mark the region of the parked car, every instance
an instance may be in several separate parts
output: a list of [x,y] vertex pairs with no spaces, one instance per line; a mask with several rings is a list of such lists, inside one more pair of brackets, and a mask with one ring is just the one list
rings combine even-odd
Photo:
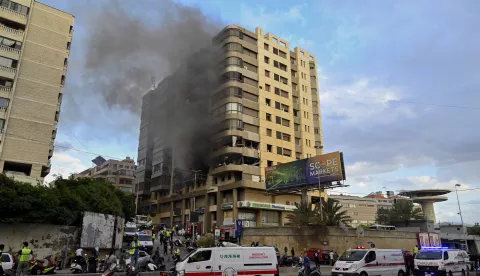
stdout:
[[310,260],[314,260],[314,253],[317,251],[321,252],[320,253],[319,255],[320,263],[329,264],[330,262],[330,254],[329,256],[330,251],[329,249],[315,248],[310,248],[304,252],[308,257]]
[[8,253],[2,253],[1,260],[3,269],[5,270],[12,269],[14,265],[14,259],[12,255]]

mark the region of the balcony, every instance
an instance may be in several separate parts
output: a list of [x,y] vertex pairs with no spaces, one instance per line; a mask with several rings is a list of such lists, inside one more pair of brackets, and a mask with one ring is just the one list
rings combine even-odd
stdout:
[[223,147],[218,149],[213,152],[211,156],[213,157],[230,154],[237,154],[250,157],[259,158],[259,151],[256,149],[245,147],[233,147],[227,146],[229,147]]
[[150,191],[151,192],[168,191],[170,190],[170,185],[168,184],[158,184],[160,185],[151,186]]
[[0,55],[10,59],[19,60],[20,56],[20,50],[15,48],[8,47],[6,46],[0,45]]
[[24,33],[24,31],[8,27],[2,24],[0,24],[0,36],[1,36],[18,41],[23,41]]
[[5,66],[1,65],[0,66],[0,77],[2,77],[13,80],[17,71],[15,68]]
[[233,171],[238,171],[243,172],[247,174],[258,175],[260,175],[260,168],[261,167],[242,164],[239,165],[235,164],[231,164],[227,165],[224,165],[214,168],[211,172],[212,175],[222,174],[223,173]]
[[8,106],[0,106],[0,119],[6,119],[7,112],[8,110]]
[[25,25],[27,24],[27,15],[10,9],[2,6],[0,6],[0,17],[4,18],[11,21]]

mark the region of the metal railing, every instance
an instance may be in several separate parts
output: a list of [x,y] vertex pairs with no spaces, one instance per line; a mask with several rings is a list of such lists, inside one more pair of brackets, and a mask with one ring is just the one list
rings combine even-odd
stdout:
[[6,12],[23,18],[27,18],[27,15],[5,7],[1,6],[0,5],[0,10],[2,10]]
[[24,32],[24,31],[14,29],[6,26],[2,24],[0,24],[0,30],[4,30],[5,31],[19,36],[23,36]]
[[15,48],[8,47],[3,45],[0,45],[0,49],[4,51],[12,52],[13,53],[20,54],[20,50]]
[[7,71],[12,73],[16,73],[17,70],[14,68],[1,65],[0,66],[0,70]]
[[12,88],[13,87],[4,86],[0,86],[0,91],[9,92],[11,92]]

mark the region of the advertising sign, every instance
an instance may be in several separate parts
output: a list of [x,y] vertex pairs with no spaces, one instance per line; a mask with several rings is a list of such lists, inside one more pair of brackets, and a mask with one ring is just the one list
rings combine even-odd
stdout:
[[268,210],[289,211],[294,211],[296,208],[296,206],[279,204],[267,203],[256,202],[248,201],[238,201],[237,204],[238,208],[242,208],[261,209]]
[[224,203],[221,205],[221,209],[224,210],[232,210],[233,208],[233,202],[228,202],[230,203]]
[[243,231],[243,221],[241,220],[236,220],[235,225],[235,233],[236,237],[240,237],[242,235]]
[[418,233],[418,239],[420,247],[421,248],[425,247],[429,247],[430,245],[429,234],[427,233]]
[[439,247],[441,246],[441,242],[440,237],[438,233],[429,233],[429,238],[430,246],[435,247]]
[[345,174],[343,157],[343,153],[339,152],[335,152],[326,154],[282,164],[266,168],[265,171],[266,186],[267,190],[280,190],[304,186],[318,186],[320,180],[320,183],[332,183],[330,182],[345,180]]

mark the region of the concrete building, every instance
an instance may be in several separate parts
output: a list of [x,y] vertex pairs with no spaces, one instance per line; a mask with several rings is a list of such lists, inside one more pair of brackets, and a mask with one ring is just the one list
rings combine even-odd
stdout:
[[265,193],[264,171],[265,167],[323,154],[323,142],[318,85],[317,61],[313,54],[299,47],[291,48],[289,41],[258,28],[253,32],[235,24],[224,28],[213,40],[223,48],[218,58],[225,63],[218,75],[222,84],[212,91],[209,110],[205,110],[219,126],[211,138],[213,146],[210,156],[213,166],[205,173],[192,171],[185,168],[175,168],[175,190],[172,195],[169,190],[171,178],[171,150],[162,138],[156,135],[152,122],[165,116],[153,115],[152,110],[158,110],[162,104],[168,103],[168,78],[162,81],[156,89],[149,92],[143,99],[138,156],[137,183],[142,210],[146,213],[156,211],[158,215],[153,219],[168,225],[184,225],[189,219],[190,211],[200,212],[200,222],[204,231],[210,231],[214,226],[230,228],[236,219],[243,219],[245,227],[288,224],[286,217],[294,208],[294,203],[300,202],[301,194],[271,195]]
[[434,203],[447,201],[449,197],[443,196],[451,192],[451,190],[443,189],[423,189],[421,190],[417,190],[401,191],[400,195],[408,197],[415,203],[420,204],[424,214],[425,219],[431,221],[436,222],[436,218],[435,214]]
[[99,156],[93,162],[99,165],[93,167],[74,175],[75,178],[84,177],[89,177],[97,179],[104,179],[111,183],[116,188],[125,192],[132,193],[135,179],[135,172],[136,168],[134,160],[128,157],[122,160],[116,160],[112,159],[106,160]]
[[0,7],[0,156],[0,167],[4,173],[18,180],[35,184],[42,180],[50,171],[50,159],[53,155],[54,145],[67,70],[68,60],[72,41],[74,18],[71,14],[66,13],[41,3],[35,0],[0,0]]
[[395,195],[393,191],[387,191],[386,197],[381,191],[372,193],[364,197],[353,196],[343,195],[329,195],[329,197],[338,201],[342,205],[342,209],[347,210],[347,214],[352,218],[351,226],[355,228],[360,225],[367,225],[376,224],[377,212],[381,209],[392,209],[395,200],[408,200],[410,199],[401,196]]

